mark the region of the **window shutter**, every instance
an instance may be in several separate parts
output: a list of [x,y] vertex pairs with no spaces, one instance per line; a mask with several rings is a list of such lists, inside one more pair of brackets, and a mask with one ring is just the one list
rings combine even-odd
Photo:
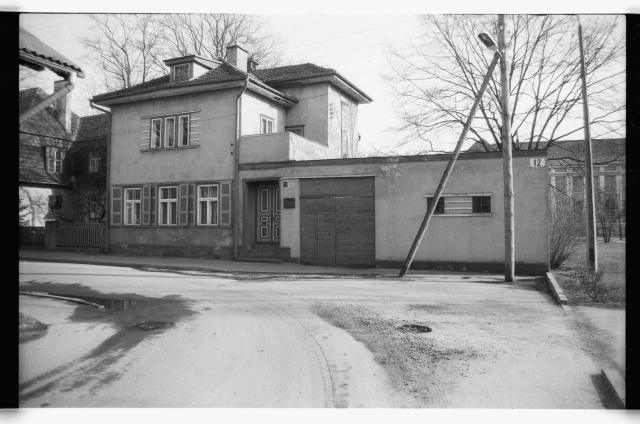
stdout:
[[189,184],[183,183],[185,184],[179,184],[178,203],[179,216],[178,225],[184,226],[188,225],[188,198]]
[[150,225],[150,187],[149,185],[143,185],[142,192],[142,225]]
[[231,225],[231,182],[221,182],[220,185],[220,225]]
[[188,210],[188,225],[195,225],[196,223],[195,219],[196,213],[196,209],[197,207],[195,198],[196,192],[196,184],[189,184]]
[[112,225],[122,225],[122,216],[123,198],[122,200],[123,193],[123,189],[120,187],[112,187],[111,205]]
[[150,225],[155,225],[157,224],[157,220],[156,216],[157,216],[156,210],[157,206],[157,186],[153,184],[150,188]]

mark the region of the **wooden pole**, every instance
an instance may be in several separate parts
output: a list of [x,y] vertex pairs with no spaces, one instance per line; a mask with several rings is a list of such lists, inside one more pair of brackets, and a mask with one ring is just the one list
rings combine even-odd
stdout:
[[475,115],[478,106],[500,56],[498,51],[496,51],[483,82],[480,88],[470,112],[462,132],[434,195],[433,201],[429,205],[425,216],[408,255],[399,275],[400,279],[405,276],[412,263],[418,248],[426,231],[428,225],[446,183],[452,171],[454,165]]
[[502,120],[502,134],[501,134],[503,153],[504,208],[504,216],[505,238],[504,242],[505,250],[505,282],[513,282],[515,277],[515,255],[514,232],[514,205],[513,174],[509,99],[510,91],[508,75],[508,67],[505,37],[505,26],[504,15],[500,14],[498,17],[498,51],[502,52],[500,63],[501,73],[501,94]]
[[582,34],[582,28],[580,23],[578,28],[579,36],[580,57],[581,69],[582,88],[583,106],[585,161],[585,191],[587,211],[587,226],[586,230],[587,236],[587,264],[594,272],[598,270],[597,255],[596,232],[595,207],[593,183],[593,172],[592,151],[590,131],[590,123],[587,98],[587,93],[586,70],[584,56]]

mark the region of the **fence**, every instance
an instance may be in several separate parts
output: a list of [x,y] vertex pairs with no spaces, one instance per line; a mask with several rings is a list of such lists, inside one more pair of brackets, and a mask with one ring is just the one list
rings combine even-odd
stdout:
[[59,247],[94,247],[101,248],[104,237],[104,223],[57,223],[57,230],[56,245]]
[[45,242],[45,227],[19,227],[19,245],[38,246],[44,246]]

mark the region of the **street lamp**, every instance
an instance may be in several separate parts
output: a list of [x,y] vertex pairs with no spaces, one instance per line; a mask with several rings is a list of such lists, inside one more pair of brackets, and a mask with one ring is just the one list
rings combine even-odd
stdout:
[[404,277],[409,269],[428,226],[430,220],[433,214],[445,185],[451,173],[469,129],[473,120],[479,104],[488,84],[492,74],[501,55],[497,49],[496,44],[488,34],[483,33],[478,35],[479,38],[488,49],[495,52],[493,59],[489,67],[482,84],[476,96],[475,100],[454,151],[444,172],[431,202],[428,207],[420,228],[399,275],[400,278]]

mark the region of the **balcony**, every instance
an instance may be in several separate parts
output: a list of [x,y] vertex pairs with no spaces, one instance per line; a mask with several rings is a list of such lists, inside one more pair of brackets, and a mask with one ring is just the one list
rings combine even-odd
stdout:
[[239,148],[240,152],[239,159],[240,164],[278,162],[311,160],[322,159],[330,159],[329,147],[288,132],[277,133],[241,136]]

